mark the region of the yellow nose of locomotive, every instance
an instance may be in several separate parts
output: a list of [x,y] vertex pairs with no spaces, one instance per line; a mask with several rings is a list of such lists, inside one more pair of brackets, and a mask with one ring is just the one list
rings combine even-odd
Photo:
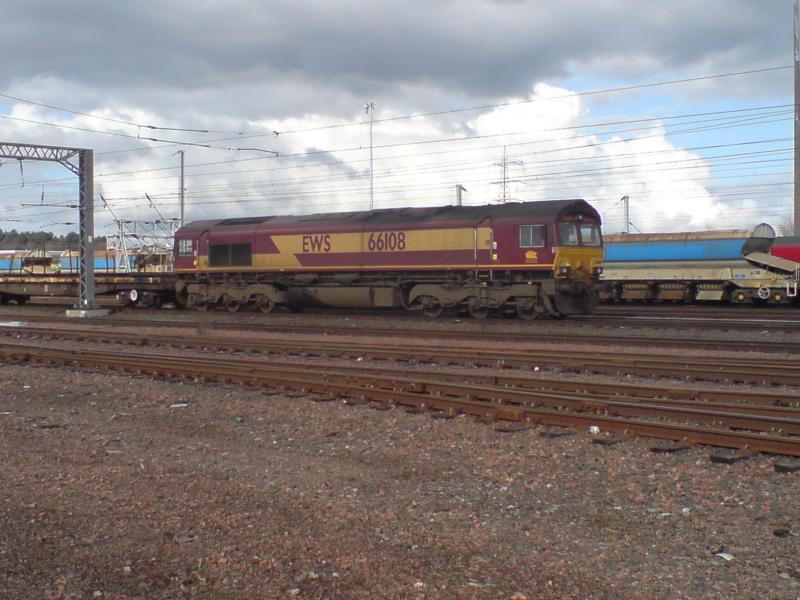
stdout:
[[602,269],[603,252],[602,247],[592,247],[558,246],[554,262],[554,276],[558,279],[569,279],[587,281],[597,278]]

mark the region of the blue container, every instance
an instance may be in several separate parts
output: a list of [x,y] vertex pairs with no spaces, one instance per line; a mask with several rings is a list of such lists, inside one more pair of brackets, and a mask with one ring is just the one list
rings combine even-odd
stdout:
[[741,260],[741,248],[747,238],[743,238],[698,240],[658,240],[627,242],[608,242],[604,244],[605,251],[604,258],[605,262],[640,262],[681,261]]

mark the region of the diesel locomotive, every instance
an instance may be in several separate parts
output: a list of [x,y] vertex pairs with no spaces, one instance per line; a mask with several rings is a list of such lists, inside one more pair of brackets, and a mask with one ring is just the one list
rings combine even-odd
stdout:
[[597,302],[594,284],[602,264],[601,217],[585,200],[572,200],[510,203],[475,206],[450,206],[388,209],[293,216],[269,216],[196,221],[187,224],[176,232],[174,253],[175,295],[180,303],[199,310],[221,305],[233,313],[247,306],[267,313],[280,305],[294,310],[308,306],[355,308],[402,308],[436,317],[449,308],[480,319],[495,311],[528,319],[543,315],[561,316],[591,312]]

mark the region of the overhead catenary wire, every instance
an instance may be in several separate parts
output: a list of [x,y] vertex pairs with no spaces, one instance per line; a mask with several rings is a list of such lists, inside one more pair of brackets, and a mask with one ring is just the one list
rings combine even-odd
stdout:
[[[519,99],[511,101],[427,112],[402,115],[373,120],[373,123],[391,122],[402,120],[486,110],[516,105],[578,97],[628,91],[688,83],[791,69],[794,65],[784,65],[762,68],[668,80],[578,92],[555,96],[534,98]],[[335,128],[365,125],[368,121],[340,124],[332,124],[309,128],[282,131],[276,130],[254,133],[240,132],[219,132],[202,128],[179,128],[159,126],[112,118],[74,110],[6,94],[0,93],[2,97],[50,109],[146,129],[209,133],[230,133],[240,137],[256,137],[268,135],[283,135]]]
[[[629,163],[609,166],[538,173],[536,177],[520,176],[519,179],[544,181],[561,178],[565,180],[576,178],[592,177],[599,173],[603,173],[607,182],[609,176],[619,177],[628,175],[633,166],[639,167],[633,172],[640,175],[666,170],[656,168],[662,165],[683,165],[695,168],[704,168],[718,162],[722,165],[764,164],[771,162],[789,160],[782,159],[747,161],[741,159],[779,153],[788,153],[790,149],[732,153],[705,157],[701,159],[696,157],[683,159],[655,161],[648,163],[647,168]],[[250,182],[204,186],[199,186],[193,189],[197,199],[220,193],[233,193],[240,197],[244,196],[241,190],[249,190],[247,196],[257,195],[266,198],[274,194],[264,191],[259,191],[259,182]],[[290,179],[285,181],[262,182],[265,189],[287,188],[290,193],[292,187],[316,183],[312,179],[296,181]],[[400,191],[414,188],[423,190],[429,183],[399,186],[395,185],[383,186],[378,189]],[[363,187],[337,188],[338,192],[354,194],[363,191]],[[338,179],[337,182],[353,182],[364,181],[365,175]],[[153,194],[154,197],[177,197],[171,190],[165,194]],[[631,155],[621,155],[617,157],[608,157],[602,162]],[[480,179],[465,179],[469,181],[480,181]],[[316,180],[317,183],[327,183],[323,180]],[[542,164],[555,161],[541,161]],[[122,190],[117,195],[126,191]]]
[[277,156],[278,152],[269,149],[251,148],[245,148],[226,146],[217,146],[209,143],[188,141],[170,140],[152,137],[145,137],[118,132],[114,132],[92,129],[84,127],[62,124],[6,115],[0,115],[0,119],[10,120],[32,124],[48,126],[96,134],[103,135],[148,141],[165,143],[171,146],[190,146],[216,150],[234,151],[239,152],[251,151],[268,153]]
[[[524,145],[554,141],[560,138],[549,138],[545,139],[510,142],[500,145],[461,149],[450,149],[442,151],[426,153],[417,153],[418,156],[428,156],[444,153],[467,152],[484,149],[500,148],[504,146]],[[468,141],[476,139],[509,135],[509,133],[486,136],[479,136],[452,138],[443,138],[413,142],[406,142],[395,144],[385,144],[378,147],[385,149],[422,144]],[[579,129],[617,124],[636,123],[646,121],[656,121],[662,118],[672,119],[680,117],[652,117],[647,119],[639,119],[624,121],[607,122],[595,124],[541,130],[542,133]],[[121,175],[132,175],[146,173],[178,170],[179,166],[168,166],[145,169],[133,170],[110,173],[95,173],[96,179]],[[327,153],[361,151],[363,147],[322,150],[299,153],[284,154],[281,158],[292,158],[305,157]],[[259,158],[252,158],[187,164],[186,169],[194,168],[263,160],[260,156]],[[592,134],[587,134],[578,137],[592,137],[596,135],[611,135],[622,132],[652,129],[660,129],[660,124],[645,128],[636,128]],[[61,181],[72,181],[72,177],[33,181],[32,184],[51,183]],[[280,170],[286,168],[311,168],[319,165],[296,165],[273,168],[269,170]],[[610,143],[618,143],[631,140],[626,139],[587,145],[593,147]],[[721,111],[717,113],[697,113],[700,114],[721,114],[757,109],[738,109],[734,111]],[[384,156],[377,159],[387,161],[397,157],[391,156]],[[320,166],[329,164],[336,165],[345,163],[339,161],[332,163],[321,163]],[[3,184],[0,188],[12,186],[15,184]],[[669,132],[670,135],[676,135],[684,132]],[[718,127],[726,127],[729,125],[721,124]],[[416,156],[412,154],[402,157],[411,157]],[[349,162],[363,162],[357,160]],[[511,135],[518,134],[512,131]],[[777,108],[774,106],[766,108]]]
[[[298,179],[255,181],[249,181],[229,184],[201,185],[193,187],[193,192],[199,197],[205,192],[234,192],[239,189],[244,188],[258,189],[259,187],[272,188],[283,186],[306,185],[318,183],[322,184],[359,181],[368,177],[364,174],[335,178],[327,178],[320,176]],[[666,164],[719,161],[771,154],[792,152],[790,147],[781,149],[731,153],[712,156],[685,158],[675,161],[659,161],[648,163],[650,167],[661,164]],[[649,154],[663,154],[663,152],[646,152],[632,153],[601,157],[591,159],[593,163],[601,163],[622,158],[629,158],[633,156],[645,156]],[[475,164],[471,163],[457,169],[448,168],[445,173],[456,173],[474,170]],[[566,159],[553,159],[531,162],[532,166],[563,163]],[[634,165],[627,163],[594,169],[611,171],[629,168]],[[379,179],[391,177],[398,175],[395,171],[376,174]],[[570,162],[580,162],[588,159],[570,159]],[[572,174],[581,171],[571,170],[563,173]],[[118,193],[129,193],[136,190],[123,190]],[[434,174],[438,171],[434,170],[427,173]],[[749,164],[742,161],[740,164]],[[169,195],[174,194],[170,190]],[[423,186],[428,184],[417,184]]]
[[[685,151],[695,151],[714,148],[729,147],[742,145],[759,144],[769,143],[783,141],[788,141],[788,138],[771,138],[773,139],[759,140],[750,140],[741,142],[737,142],[729,144],[719,144],[686,148]],[[554,161],[540,160],[530,164],[542,164],[548,162],[560,162],[563,160],[569,160],[573,162],[582,160],[578,157],[573,159],[555,159]],[[602,157],[603,160],[610,160],[616,157],[612,156],[607,157]],[[678,152],[683,151],[680,149],[673,149],[669,152]],[[649,154],[646,150],[646,152],[636,153],[637,157],[638,155]],[[618,155],[618,157],[627,156],[623,153],[622,155]],[[589,145],[589,147],[594,147],[597,145]],[[348,178],[353,179],[354,175]],[[273,185],[277,182],[272,182]]]
[[[569,172],[543,173],[539,182],[556,179],[563,188],[564,182],[568,183],[570,179],[594,176],[594,173]],[[277,195],[264,192],[252,192],[245,194],[236,191],[237,198],[230,203],[250,203],[246,198],[256,196],[256,201],[260,199],[267,200],[272,196]],[[426,183],[414,186],[404,186],[399,189],[396,185],[378,189],[381,193],[385,191],[390,192],[402,191],[414,188],[421,189],[429,187]],[[684,167],[671,167],[658,169],[638,170],[637,175],[647,175],[655,172],[679,169]],[[687,159],[682,161],[661,161],[662,164],[689,162],[693,159]],[[736,155],[722,155],[716,158],[724,159],[736,158]],[[355,194],[364,189],[354,188],[350,190],[341,190]],[[631,166],[624,164],[619,166],[616,170],[629,168]],[[159,197],[174,197],[175,193],[163,194]],[[198,193],[198,200],[203,197],[208,197],[208,194]],[[764,163],[769,161],[746,161],[750,163]],[[708,177],[696,178],[702,180],[709,180],[714,178]],[[723,173],[719,173],[714,177],[719,178],[724,177]],[[292,193],[292,189],[285,192],[280,192],[276,194]],[[694,168],[703,168],[707,165],[701,164]],[[629,173],[623,172],[616,176],[625,176]],[[746,155],[751,155],[760,153],[739,153]],[[607,183],[611,181],[606,174],[605,179]],[[218,198],[212,203],[221,203]],[[654,163],[651,167],[655,166],[660,163]],[[209,192],[215,192],[212,187]],[[784,162],[789,159],[783,159]],[[711,159],[716,157],[708,157]]]
[[[593,148],[607,144],[629,142],[639,139],[645,139],[648,137],[652,137],[687,134],[704,131],[710,131],[724,127],[719,124],[715,125],[706,125],[682,131],[674,132],[669,131],[657,133],[652,136],[642,136],[617,140],[610,140],[594,144],[586,144],[582,146],[574,146],[562,148],[551,148],[536,150],[524,154],[535,157],[551,153],[555,153],[575,150],[581,148]],[[474,139],[484,139],[492,137],[506,137],[516,135],[524,135],[529,132],[506,132],[482,136],[477,136],[470,138],[463,136],[452,138],[445,138],[437,140],[425,140],[414,142],[406,142],[386,145],[385,148],[399,148],[421,144],[448,143],[466,141]],[[777,122],[778,119],[771,120],[765,119],[766,113],[763,115],[756,115],[752,114],[758,109],[749,108],[751,109],[732,109],[731,113],[745,112],[749,114],[744,119],[740,119],[740,124],[745,124],[749,121],[752,124],[758,124],[757,121],[762,123]],[[323,153],[357,151],[364,150],[360,147],[358,148],[328,149],[315,152],[307,152],[290,154],[285,158],[297,158],[308,157]],[[471,168],[470,165],[479,164],[473,159],[468,159],[455,167],[451,167],[439,166],[438,171],[445,177],[450,173],[455,173],[459,169],[463,170]],[[214,163],[203,163],[196,165],[187,165],[190,167],[200,167],[213,164],[228,164],[242,162],[246,160],[264,160],[260,157],[255,159],[217,161]],[[305,165],[283,166],[272,170],[278,170],[292,168],[312,168],[326,165],[323,163],[311,165]],[[555,141],[554,140],[528,140],[520,141],[518,145],[523,146],[534,144],[542,144],[548,141]],[[233,191],[248,185],[246,181],[242,183],[231,184],[226,189]],[[563,97],[571,97],[577,94],[582,95],[594,93],[600,93],[609,90],[599,90],[595,91],[572,93]],[[145,169],[138,171],[128,171],[127,174],[148,173],[158,170],[168,170],[166,169]],[[317,183],[324,182],[324,177],[322,175],[309,178],[309,183]],[[552,162],[561,161],[580,161],[582,157],[569,158],[557,158]],[[659,117],[642,119],[629,120],[628,123],[639,122],[644,122],[650,120],[657,121]],[[613,132],[596,132],[586,136],[604,136],[613,135]],[[454,151],[472,152],[480,151],[482,149],[471,147]],[[618,166],[613,168],[620,176],[624,176],[628,174]],[[782,138],[773,138],[763,141],[763,143],[779,143]],[[394,186],[387,186],[390,190],[394,189],[399,191],[410,188],[396,185]],[[577,125],[569,128],[573,129],[587,129],[592,125]],[[436,153],[415,153],[410,155],[411,157],[438,154]],[[434,113],[425,113],[427,114],[408,115],[409,118],[414,118],[420,116],[429,116]],[[574,177],[591,177],[590,173],[582,174],[575,173]],[[113,181],[110,177],[119,175],[117,174],[109,174],[106,180],[109,184]],[[612,156],[600,156],[598,160],[611,160]],[[385,157],[386,161],[397,160],[395,155]],[[340,160],[330,164],[336,166],[342,165],[345,163]],[[441,151],[441,153],[453,153],[454,150],[450,149]],[[788,105],[775,105],[773,109],[783,108]],[[537,98],[535,99],[527,99],[524,101],[539,101],[543,98]],[[723,114],[729,111],[718,111],[714,113],[707,114]],[[596,128],[607,126],[603,124],[593,124]],[[643,84],[642,87],[647,87],[660,84]],[[440,111],[438,114],[449,112],[459,112],[460,110],[452,111]],[[195,176],[203,176],[203,172],[195,172]],[[551,176],[556,177],[563,175],[562,173],[556,173]],[[750,73],[755,71],[749,71],[747,72],[739,72],[738,74]],[[724,126],[736,126],[732,122]],[[161,140],[165,143],[172,143],[168,140]],[[351,180],[358,175],[347,178],[347,180]],[[358,189],[355,187],[353,193],[358,193]],[[698,78],[693,78],[688,80],[679,80],[684,81],[695,80]],[[107,176],[101,173],[97,176],[102,177]],[[665,85],[672,82],[659,82]],[[509,103],[497,104],[497,106],[510,104]],[[429,169],[428,173],[432,173],[437,172]],[[769,70],[776,70],[782,67],[777,67]],[[414,167],[405,167],[407,171]],[[536,160],[540,163],[543,162],[540,158]],[[682,151],[681,149],[665,151]],[[734,75],[732,74],[724,74],[720,76]],[[753,160],[748,164],[756,164]],[[619,90],[624,88],[614,88],[614,90]],[[419,168],[414,171],[420,172]],[[396,120],[394,118],[385,120]],[[297,183],[286,185],[297,185]],[[629,86],[625,89],[632,89]],[[763,70],[758,70],[758,72],[763,72]],[[332,181],[329,177],[327,181]],[[421,185],[431,185],[429,183]],[[226,188],[221,188],[223,192]],[[230,173],[223,172],[222,174],[226,174]],[[655,128],[661,124],[652,127]],[[376,123],[381,121],[375,120]]]

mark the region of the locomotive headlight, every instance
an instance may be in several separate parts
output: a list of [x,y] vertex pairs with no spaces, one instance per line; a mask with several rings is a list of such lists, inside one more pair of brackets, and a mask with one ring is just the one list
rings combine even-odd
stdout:
[[559,268],[559,274],[561,275],[565,275],[569,274],[570,270],[570,267],[568,266],[563,266]]

